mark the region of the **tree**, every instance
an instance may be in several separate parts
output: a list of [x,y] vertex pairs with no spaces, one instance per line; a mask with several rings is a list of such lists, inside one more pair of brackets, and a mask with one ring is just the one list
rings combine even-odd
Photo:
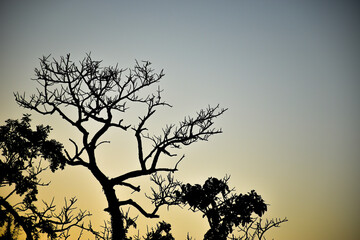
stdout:
[[174,240],[174,238],[170,232],[171,230],[171,225],[163,221],[157,224],[156,228],[151,230],[151,231],[146,234],[146,237],[142,237],[145,239],[143,240]]
[[266,218],[264,222],[262,218],[252,218],[249,223],[247,223],[243,226],[238,226],[239,237],[233,237],[230,239],[235,240],[260,240],[264,239],[265,240],[265,234],[269,229],[280,227],[280,223],[281,224],[288,221],[287,218],[279,219],[281,218],[272,219],[268,220]]
[[246,194],[233,194],[234,189],[230,189],[228,185],[229,176],[219,180],[213,177],[208,178],[203,185],[197,184],[193,185],[176,182],[170,177],[168,177],[168,182],[164,184],[165,181],[158,181],[155,177],[153,181],[162,189],[167,188],[163,186],[170,186],[173,188],[180,185],[180,189],[173,191],[175,195],[173,202],[179,201],[183,204],[188,205],[192,211],[201,211],[207,219],[210,227],[204,236],[204,240],[226,240],[233,231],[234,227],[238,227],[239,231],[243,234],[237,238],[233,236],[232,239],[245,240],[253,240],[257,238],[260,240],[263,238],[266,231],[273,227],[277,227],[282,223],[287,221],[287,219],[266,220],[263,226],[261,218],[257,223],[257,218],[253,218],[251,214],[257,214],[260,218],[267,210],[267,206],[261,196],[253,190]]
[[[265,239],[265,234],[269,229],[280,226],[280,224],[287,221],[287,218],[279,219],[263,220],[261,217],[267,210],[267,206],[261,196],[253,190],[246,194],[238,194],[234,193],[235,189],[230,189],[228,182],[230,178],[227,176],[222,179],[218,179],[213,177],[208,178],[203,185],[197,184],[192,185],[188,183],[186,184],[174,179],[173,175],[170,172],[166,178],[156,174],[152,175],[151,180],[158,188],[152,188],[152,194],[148,197],[155,206],[162,205],[165,201],[168,205],[189,206],[189,209],[195,212],[199,211],[203,213],[203,217],[207,218],[210,228],[204,236],[204,240],[223,240],[227,239],[238,240],[260,240]],[[239,232],[238,237],[233,234],[235,228]],[[259,217],[253,217],[253,213],[259,216]]]
[[[85,229],[82,223],[83,219],[91,214],[86,211],[81,211],[74,215],[76,198],[71,198],[69,202],[65,198],[65,205],[58,214],[56,211],[56,207],[52,201],[50,204],[43,202],[45,206],[41,211],[36,205],[38,190],[38,186],[48,186],[48,183],[42,183],[39,178],[40,174],[48,168],[43,165],[42,159],[48,161],[50,169],[54,172],[58,169],[63,169],[65,165],[65,158],[62,152],[63,145],[56,141],[48,139],[48,135],[51,129],[49,126],[38,125],[35,130],[30,129],[30,115],[24,115],[21,121],[17,120],[7,120],[5,125],[0,127],[0,147],[2,156],[0,159],[0,189],[11,191],[5,196],[0,196],[0,226],[4,231],[1,237],[4,239],[15,239],[21,228],[25,232],[27,240],[38,239],[40,233],[46,233],[51,239],[55,239],[59,237],[67,237],[69,229],[76,226]],[[11,204],[10,198],[15,195],[19,196],[22,200],[15,204]]]
[[[27,100],[25,95],[15,94],[16,100],[20,105],[44,115],[57,113],[67,122],[77,129],[82,136],[82,143],[77,143],[71,139],[75,149],[73,155],[66,151],[66,164],[74,166],[81,166],[89,170],[102,187],[108,204],[106,210],[111,216],[112,239],[126,239],[126,233],[124,217],[120,209],[122,206],[129,205],[135,208],[143,215],[150,218],[158,217],[157,212],[160,206],[167,203],[158,204],[152,211],[146,211],[134,199],[119,200],[114,186],[126,187],[140,193],[140,186],[135,186],[131,183],[132,179],[160,172],[176,172],[178,164],[185,156],[179,157],[172,167],[163,167],[159,164],[160,156],[174,157],[178,156],[171,149],[178,149],[182,146],[186,146],[198,141],[207,140],[211,136],[222,132],[222,130],[213,127],[213,120],[227,111],[217,106],[200,110],[195,117],[185,117],[178,125],[172,124],[165,126],[161,135],[151,135],[148,131],[148,121],[154,114],[159,107],[171,107],[168,103],[162,100],[160,88],[149,93],[154,85],[158,83],[164,76],[163,70],[156,74],[148,61],[142,62],[137,61],[133,69],[120,69],[116,66],[100,67],[101,61],[94,61],[89,54],[77,65],[70,60],[70,54],[57,60],[46,57],[40,58],[40,68],[35,69],[36,80],[41,88]],[[124,172],[115,177],[111,178],[99,167],[96,151],[100,145],[107,142],[103,138],[104,134],[111,129],[116,129],[122,131],[133,130],[137,143],[138,153],[137,162],[139,163],[138,168],[128,172]],[[133,105],[144,106],[145,110],[137,123],[127,123],[124,113]],[[99,127],[92,134],[86,126],[90,122]],[[145,144],[149,144],[150,150],[146,151]],[[65,110],[72,109],[76,114],[70,111]]]

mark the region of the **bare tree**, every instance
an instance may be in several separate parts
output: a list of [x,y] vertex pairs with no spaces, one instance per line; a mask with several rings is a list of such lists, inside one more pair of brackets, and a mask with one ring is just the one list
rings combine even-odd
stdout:
[[240,236],[236,237],[232,236],[231,240],[266,240],[265,233],[269,231],[271,229],[280,227],[280,223],[281,224],[288,221],[288,219],[287,218],[279,219],[281,218],[270,219],[254,218],[252,218],[251,221],[243,226],[238,226],[238,231],[240,235]]
[[[178,156],[171,150],[203,140],[207,140],[211,136],[222,132],[222,130],[213,127],[213,120],[227,110],[217,106],[199,110],[195,117],[186,117],[177,125],[172,124],[164,127],[161,135],[151,135],[148,131],[148,121],[154,114],[159,107],[171,107],[168,103],[162,100],[160,87],[151,94],[146,93],[165,76],[163,72],[155,73],[151,66],[150,62],[136,62],[133,69],[121,69],[116,66],[100,67],[101,61],[92,60],[89,54],[77,64],[71,61],[69,54],[59,60],[44,57],[40,59],[40,68],[35,68],[36,80],[40,86],[36,93],[29,98],[16,92],[15,97],[19,105],[45,115],[57,113],[80,132],[82,136],[82,143],[77,143],[71,139],[75,149],[74,155],[66,151],[66,163],[69,165],[86,167],[101,185],[107,200],[108,206],[105,210],[111,215],[112,239],[126,239],[126,233],[124,217],[120,209],[121,206],[129,205],[135,208],[145,216],[151,218],[157,218],[158,205],[151,211],[147,211],[132,199],[119,200],[114,188],[118,186],[129,188],[140,193],[140,186],[135,186],[131,183],[132,179],[142,176],[150,175],[157,172],[173,172],[178,170],[177,166],[184,156],[178,157],[174,163],[173,167],[164,167],[159,164],[160,155],[174,157]],[[137,160],[139,164],[137,169],[122,173],[115,177],[111,178],[100,168],[95,153],[100,144],[107,142],[103,138],[104,134],[112,128],[122,131],[133,130],[137,143],[138,155]],[[139,119],[137,123],[127,123],[124,114],[129,108],[132,103],[145,106],[145,112]],[[97,129],[92,135],[86,125],[90,122],[96,122]],[[144,144],[151,144],[150,150],[145,151]],[[65,109],[74,109],[75,115]]]

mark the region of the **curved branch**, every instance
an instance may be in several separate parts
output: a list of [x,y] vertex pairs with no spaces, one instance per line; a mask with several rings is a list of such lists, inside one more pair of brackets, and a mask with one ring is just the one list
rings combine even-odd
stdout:
[[[74,166],[79,165],[80,165],[84,166],[88,168],[89,166],[90,165],[86,162],[80,157],[83,152],[85,149],[84,147],[79,151],[77,144],[73,140],[69,138],[69,141],[72,142],[75,147],[75,155],[72,157],[70,157],[70,155],[66,149],[64,149],[65,153],[67,157],[67,164]],[[77,161],[74,160],[77,159]]]
[[33,239],[31,227],[24,220],[16,211],[5,199],[0,196],[0,206],[3,206],[9,214],[10,213],[14,218],[15,222],[19,224],[23,229],[26,234],[27,237],[26,238],[27,240],[31,240]]
[[[110,179],[110,182],[113,186],[118,185],[123,185],[123,183],[124,181],[129,179],[138,177],[143,176],[150,175],[156,172],[174,172],[179,170],[176,168],[154,168],[156,169],[141,170],[137,170],[129,172],[117,177]],[[179,162],[183,159],[183,157],[177,162],[176,166],[177,166]]]
[[117,185],[122,185],[130,188],[137,192],[140,192],[140,184],[139,186],[135,186],[129,183],[123,182]]
[[124,201],[119,201],[118,204],[120,206],[126,205],[130,205],[134,207],[141,213],[146,217],[149,218],[159,218],[159,215],[156,215],[157,210],[158,212],[158,207],[156,207],[154,211],[151,213],[146,212],[141,206],[131,199]]

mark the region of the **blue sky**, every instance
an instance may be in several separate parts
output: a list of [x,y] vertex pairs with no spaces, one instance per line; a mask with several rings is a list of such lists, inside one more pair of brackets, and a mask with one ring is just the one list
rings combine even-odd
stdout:
[[[355,239],[359,236],[358,221],[360,194],[358,183],[360,166],[359,137],[360,110],[359,103],[359,4],[355,1],[320,1],[0,1],[0,80],[0,120],[19,117],[26,111],[16,105],[12,93],[16,91],[34,93],[37,86],[30,79],[34,77],[33,69],[39,65],[38,57],[50,54],[57,57],[70,53],[75,61],[80,60],[90,51],[94,59],[102,59],[105,66],[117,64],[124,68],[133,66],[135,59],[151,61],[156,69],[164,69],[166,76],[161,84],[166,98],[174,107],[158,113],[155,129],[161,123],[176,122],[206,106],[218,104],[229,109],[216,123],[225,132],[204,143],[199,143],[184,149],[186,156],[177,175],[180,180],[201,183],[209,176],[222,177],[226,174],[231,175],[230,183],[239,193],[255,189],[270,205],[267,217],[288,217],[290,221],[269,235],[277,239]],[[89,176],[80,169],[69,169],[52,177],[57,199],[72,193],[96,200],[93,205],[83,201],[83,206],[100,214],[105,203],[98,185],[93,181],[93,189],[82,194],[83,185],[88,183]],[[186,210],[171,210],[163,213],[163,219],[173,224],[173,231],[177,239],[184,239],[187,232],[200,240],[207,226],[201,215],[185,214]],[[127,162],[117,166],[118,148],[128,149],[126,140],[114,133],[108,137],[121,145],[114,147],[108,146],[104,152],[104,168],[110,175],[134,166]],[[67,144],[72,131],[56,117],[42,117],[33,113],[34,122],[49,124],[54,128],[53,136]],[[73,183],[73,189],[63,189],[66,181]]]

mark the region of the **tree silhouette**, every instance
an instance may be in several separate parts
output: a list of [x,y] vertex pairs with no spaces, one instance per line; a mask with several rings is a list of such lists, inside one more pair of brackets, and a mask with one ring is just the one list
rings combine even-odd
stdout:
[[288,221],[287,218],[279,219],[281,218],[272,219],[268,220],[268,219],[263,220],[262,218],[258,218],[254,217],[256,218],[251,218],[250,222],[247,223],[243,226],[238,226],[237,229],[239,233],[239,237],[234,237],[234,236],[230,239],[235,240],[260,240],[264,239],[265,240],[265,234],[269,229],[280,227],[280,223],[281,224]]
[[[125,219],[119,207],[129,205],[135,208],[146,217],[153,218],[158,217],[157,212],[160,206],[167,203],[163,202],[150,211],[146,211],[134,199],[119,200],[118,195],[115,191],[115,186],[122,186],[140,193],[140,186],[134,186],[130,181],[135,178],[153,174],[157,172],[172,172],[177,171],[177,166],[184,156],[178,158],[172,167],[163,167],[159,164],[160,156],[174,157],[178,156],[172,150],[203,140],[207,140],[210,136],[223,132],[213,127],[213,120],[227,110],[217,106],[199,110],[195,117],[186,117],[177,125],[173,124],[165,126],[161,135],[151,135],[148,131],[148,121],[154,114],[159,107],[171,107],[168,103],[162,100],[160,88],[151,92],[151,87],[158,83],[164,76],[163,70],[156,74],[151,67],[150,62],[136,62],[134,68],[128,70],[110,66],[102,68],[99,61],[92,60],[88,54],[78,65],[71,61],[69,54],[59,60],[44,57],[40,59],[40,68],[35,68],[36,80],[41,88],[27,99],[25,95],[15,94],[16,100],[20,105],[44,115],[57,113],[80,132],[82,136],[82,143],[77,143],[70,139],[76,151],[73,155],[66,151],[66,165],[81,166],[89,170],[102,187],[108,206],[105,210],[111,215],[112,239],[126,239]],[[117,177],[109,178],[97,163],[102,160],[96,158],[96,149],[102,144],[108,142],[103,139],[104,134],[111,129],[117,129],[122,131],[133,130],[136,138],[138,154],[137,160],[139,164],[137,169],[121,173]],[[145,106],[145,112],[139,119],[137,123],[132,122],[128,123],[124,114],[133,105]],[[98,127],[92,134],[88,127],[87,123],[97,123],[92,125]],[[145,144],[149,144],[150,150],[146,151]],[[66,111],[68,108],[75,111]]]
[[[90,216],[89,212],[80,210],[78,213],[74,214],[76,198],[71,198],[68,202],[65,198],[65,204],[58,214],[53,201],[49,204],[43,201],[45,205],[41,211],[35,204],[37,200],[38,186],[48,186],[48,184],[40,182],[39,175],[48,168],[43,166],[42,159],[48,161],[50,169],[54,172],[58,169],[63,169],[65,165],[65,157],[62,152],[63,147],[58,141],[48,139],[48,135],[51,129],[49,126],[37,125],[36,130],[32,130],[30,126],[30,116],[25,114],[21,120],[7,120],[6,125],[0,126],[0,147],[2,156],[0,159],[0,187],[5,193],[5,190],[10,191],[6,196],[0,196],[0,227],[4,229],[2,233],[1,239],[16,239],[17,235],[21,229],[25,232],[27,240],[38,239],[40,233],[45,233],[52,239],[64,237],[68,237],[70,228],[75,227],[86,229],[82,223],[85,217]],[[15,195],[22,200],[15,204],[11,204],[10,198]]]
[[[265,220],[264,225],[261,218],[259,221],[251,215],[255,214],[261,217],[267,210],[267,206],[261,196],[253,190],[246,194],[237,194],[233,193],[234,189],[230,189],[228,185],[229,176],[219,180],[213,177],[208,178],[203,185],[197,184],[193,185],[189,184],[183,184],[175,180],[170,176],[166,179],[159,177],[154,177],[153,180],[159,187],[159,191],[153,190],[153,196],[149,198],[156,202],[162,200],[161,193],[170,189],[173,194],[171,199],[169,202],[188,205],[192,211],[201,211],[207,219],[210,227],[204,236],[204,240],[226,240],[236,227],[240,233],[241,237],[232,237],[233,240],[248,240],[263,239],[265,232],[274,227],[278,227],[282,223],[288,221],[285,219]],[[166,197],[171,196],[169,193]]]
[[155,229],[154,228],[149,232],[147,233],[145,237],[142,238],[145,240],[174,240],[174,238],[170,232],[171,230],[171,225],[163,221],[158,223]]

